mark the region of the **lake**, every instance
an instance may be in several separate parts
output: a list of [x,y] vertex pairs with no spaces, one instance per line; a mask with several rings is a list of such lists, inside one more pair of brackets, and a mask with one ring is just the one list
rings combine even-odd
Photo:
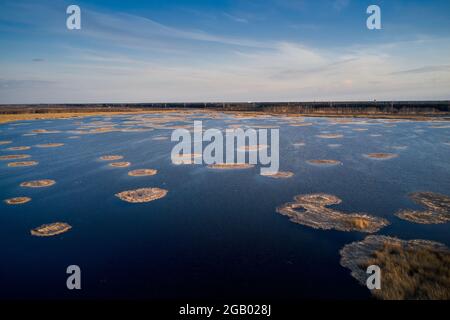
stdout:
[[[315,229],[295,223],[276,212],[276,208],[301,194],[324,193],[338,196],[343,202],[332,207],[347,213],[363,212],[389,220],[390,225],[375,233],[405,239],[427,239],[450,245],[449,224],[421,225],[399,219],[393,214],[401,209],[422,209],[407,197],[411,192],[428,191],[450,195],[450,128],[443,123],[400,120],[313,118],[302,118],[308,126],[291,126],[298,120],[284,116],[244,117],[234,114],[191,112],[167,113],[162,114],[98,116],[73,119],[22,121],[0,125],[0,140],[12,142],[0,146],[0,155],[29,154],[30,159],[0,161],[0,237],[2,245],[0,272],[0,298],[110,298],[181,299],[249,299],[294,300],[311,298],[332,299],[370,299],[371,295],[368,289],[360,285],[340,263],[340,249],[347,244],[365,239],[366,233]],[[193,125],[193,120],[202,120],[205,128],[223,129],[237,124],[245,128],[271,126],[279,127],[280,145],[280,170],[294,172],[290,179],[274,179],[260,175],[259,166],[244,170],[213,170],[204,165],[174,165],[169,154],[176,143],[170,140],[172,130],[178,126]],[[169,191],[166,197],[147,203],[135,204],[124,202],[115,196],[119,191],[155,186]],[[30,229],[57,221],[69,223],[73,229],[53,237],[35,237],[30,234]],[[79,265],[82,273],[82,291],[66,289],[66,268],[70,265]],[[104,155],[121,155],[131,166],[124,168],[114,168],[98,158]],[[57,184],[44,188],[26,188],[19,186],[23,181],[53,179]],[[157,169],[156,176],[130,177],[128,171],[142,168]],[[343,165],[329,166],[312,165],[306,162],[313,159],[338,159]],[[368,159],[364,153],[396,153],[398,157],[387,160]],[[20,196],[33,198],[29,203],[9,206],[2,200]],[[8,167],[7,162],[37,160],[39,165],[27,167]],[[60,148],[38,148],[37,144],[64,143]],[[4,149],[30,145],[30,150],[10,151]],[[332,139],[320,137],[331,134],[343,135]]]

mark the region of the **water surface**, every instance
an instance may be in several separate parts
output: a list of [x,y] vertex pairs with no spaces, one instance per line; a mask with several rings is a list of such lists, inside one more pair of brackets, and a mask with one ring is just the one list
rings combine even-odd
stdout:
[[[409,200],[408,193],[420,191],[430,191],[450,195],[450,147],[449,128],[432,128],[433,123],[412,121],[357,120],[353,123],[337,123],[332,118],[305,118],[312,126],[294,127],[283,117],[272,117],[241,119],[227,114],[214,118],[198,113],[162,124],[167,127],[192,124],[194,119],[202,120],[206,128],[224,129],[233,124],[252,126],[276,125],[280,127],[280,170],[294,172],[295,177],[280,180],[259,176],[259,166],[248,170],[222,171],[213,170],[204,165],[172,165],[169,154],[175,142],[153,139],[160,136],[170,137],[172,130],[151,123],[152,116],[91,117],[75,119],[25,121],[0,125],[0,140],[12,140],[12,144],[0,146],[0,154],[29,154],[39,165],[32,167],[7,168],[8,161],[0,161],[0,200],[21,196],[32,197],[31,203],[13,206],[0,202],[0,237],[1,243],[0,298],[144,298],[159,299],[234,298],[273,299],[334,298],[368,299],[371,295],[339,263],[339,251],[344,245],[365,238],[363,233],[315,230],[292,222],[275,212],[276,207],[291,200],[295,195],[322,192],[336,195],[344,201],[335,208],[348,212],[365,212],[388,219],[392,224],[377,233],[406,239],[428,239],[450,245],[449,225],[420,225],[397,219],[394,214],[398,209],[421,208]],[[129,204],[113,196],[118,192],[142,187],[157,187],[170,190],[165,198],[145,204]],[[43,238],[30,236],[30,228],[57,221],[67,222],[73,227],[69,232],[55,237]],[[66,290],[66,266],[78,264],[82,271],[82,291]],[[154,128],[150,131],[80,134],[87,130],[109,124],[119,128]],[[127,168],[112,168],[98,157],[109,154],[123,155],[132,165]],[[53,178],[57,184],[48,188],[29,189],[18,186],[22,181]],[[376,152],[399,153],[398,158],[383,161],[367,159],[362,155]],[[146,177],[129,177],[128,171],[141,168],[158,169],[158,175]],[[327,167],[310,165],[305,161],[314,159],[333,159],[341,161],[343,165]],[[36,148],[37,144],[62,142],[66,145],[58,148]],[[4,151],[13,146],[32,146],[29,151]],[[320,134],[343,134],[339,139],[322,139]],[[58,132],[29,135],[34,129],[46,129]],[[301,141],[305,146],[294,146]]]

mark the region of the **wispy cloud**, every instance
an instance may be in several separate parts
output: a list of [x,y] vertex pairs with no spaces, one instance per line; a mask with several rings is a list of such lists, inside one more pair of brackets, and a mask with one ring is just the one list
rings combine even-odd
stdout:
[[[383,41],[336,46],[317,46],[304,42],[301,34],[290,38],[280,33],[278,37],[250,36],[251,32],[219,32],[217,28],[179,26],[175,23],[162,23],[152,16],[142,16],[82,7],[83,27],[79,32],[68,32],[61,20],[61,12],[32,2],[31,7],[47,20],[26,20],[23,15],[13,11],[0,13],[0,18],[33,25],[32,31],[46,39],[51,36],[53,41],[41,41],[46,45],[38,48],[43,52],[35,52],[34,42],[29,44],[29,52],[21,51],[23,62],[12,59],[0,62],[2,73],[0,103],[24,102],[117,102],[168,101],[244,101],[331,100],[376,99],[380,100],[449,98],[448,89],[450,85],[450,58],[448,54],[450,38],[424,37],[412,40]],[[225,12],[221,9],[215,15],[229,26],[245,30],[253,28],[254,19],[248,17],[250,13],[241,14],[238,9]],[[308,5],[305,1],[274,0],[275,5],[290,9],[306,10]],[[348,1],[327,0],[331,10],[342,10],[349,5]],[[319,34],[320,26],[299,22],[299,27]],[[424,66],[424,61],[432,61],[436,65]],[[50,44],[53,48],[45,50]]]
[[247,19],[240,17],[224,12],[223,15],[233,21],[241,23],[248,23],[249,21]]
[[[183,28],[179,28],[167,25],[146,17],[124,13],[108,13],[83,7],[82,13],[83,23],[83,27],[79,33],[80,37],[89,37],[107,42],[116,41],[116,45],[128,45],[135,46],[139,44],[146,43],[161,42],[161,38],[165,42],[185,40],[199,42],[214,43],[226,45],[261,48],[262,47],[267,47],[267,42],[253,40],[242,37],[234,37],[226,35],[215,34],[201,30]],[[37,3],[21,3],[17,4],[10,4],[0,15],[0,20],[19,23],[28,23],[32,29],[43,30],[50,34],[69,35],[64,23],[56,26],[55,21],[61,21],[61,13],[65,7],[60,4],[60,10],[52,6],[47,6]],[[227,13],[225,15],[229,18],[239,22],[247,22],[247,20]],[[39,17],[46,17],[46,19],[35,19]],[[34,17],[30,13],[37,13]]]
[[95,24],[95,29],[87,31],[89,35],[97,37],[115,38],[149,40],[153,38],[163,37],[166,39],[176,39],[206,42],[211,42],[230,45],[261,48],[268,46],[266,42],[256,41],[239,37],[233,37],[209,33],[202,30],[189,30],[177,28],[165,25],[148,18],[127,14],[122,14],[110,15],[92,11],[88,11],[89,17]]
[[434,66],[425,66],[423,67],[406,70],[398,71],[391,73],[391,75],[397,75],[418,74],[430,73],[443,72],[450,72],[450,65],[436,65]]

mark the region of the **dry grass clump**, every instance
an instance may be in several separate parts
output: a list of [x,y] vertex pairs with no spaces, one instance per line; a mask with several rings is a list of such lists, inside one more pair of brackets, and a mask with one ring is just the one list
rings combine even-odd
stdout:
[[168,192],[168,190],[157,188],[140,188],[140,189],[124,191],[116,194],[117,197],[124,201],[131,203],[143,203],[153,201],[162,198],[166,196]]
[[247,126],[250,128],[255,129],[277,129],[281,127],[277,125],[262,125],[252,124]]
[[395,215],[401,219],[416,223],[423,224],[440,224],[445,223],[450,221],[450,197],[440,194],[429,192],[418,192],[410,194],[410,198],[416,203],[426,208],[427,209],[422,211],[410,210],[402,210],[398,211]]
[[127,133],[142,132],[146,132],[153,131],[153,129],[151,128],[124,128],[117,131]]
[[432,125],[434,126],[429,126],[429,128],[438,129],[446,129],[450,128],[450,125]]
[[121,168],[130,166],[132,164],[129,162],[113,162],[115,163],[110,163],[109,166],[113,167],[117,167]]
[[386,160],[396,158],[398,157],[398,154],[388,153],[371,153],[369,154],[365,154],[364,156],[371,159]]
[[38,162],[36,161],[22,161],[20,162],[14,162],[8,163],[8,167],[23,167],[34,166],[38,164]]
[[449,272],[450,260],[450,253],[422,248],[413,249],[411,248],[404,248],[400,245],[396,244],[385,244],[382,249],[374,252],[373,258],[368,260],[365,267],[376,264],[383,270],[393,270],[385,273],[382,279],[387,289],[383,290],[383,293],[375,291],[375,295],[385,299],[450,299],[450,276]]
[[340,165],[343,163],[337,160],[325,159],[319,159],[317,160],[308,160],[307,163],[315,165]]
[[238,148],[236,149],[239,151],[250,152],[254,152],[264,150],[268,148],[268,145],[262,144],[258,144],[260,145],[249,145],[241,146]]
[[279,172],[271,173],[273,172],[265,173],[261,173],[262,176],[268,177],[276,179],[285,179],[290,178],[294,176],[294,173],[287,171],[277,171]]
[[14,205],[23,204],[28,202],[31,201],[31,198],[27,197],[14,197],[16,198],[12,198],[4,200],[4,202],[10,205]]
[[208,167],[214,169],[226,170],[243,169],[247,169],[255,167],[253,166],[255,165],[244,163],[217,163],[219,164],[214,164],[208,165]]
[[302,147],[306,145],[306,143],[302,142],[299,142],[291,144],[295,147]]
[[8,122],[24,120],[47,119],[58,119],[77,118],[94,116],[111,115],[125,114],[142,113],[147,113],[147,111],[137,109],[131,108],[126,111],[96,111],[88,112],[90,111],[78,112],[60,112],[50,113],[34,113],[12,114],[0,114],[0,123],[4,123]]
[[354,124],[367,123],[364,121],[356,121],[352,119],[334,119],[330,118],[332,119],[328,119],[328,121],[333,123],[340,124]]
[[323,139],[334,139],[343,138],[343,135],[341,134],[321,134],[319,135],[316,136]]
[[123,159],[123,156],[117,155],[104,155],[106,156],[101,156],[99,159],[103,161],[114,161]]
[[450,300],[450,250],[442,244],[423,240],[404,241],[399,239],[383,236],[369,236],[365,240],[347,245],[341,250],[341,265],[352,270],[352,275],[364,286],[368,276],[366,272],[368,266],[373,265],[379,266],[381,270],[381,289],[371,291],[374,296],[380,299],[391,300]]
[[333,148],[339,148],[343,145],[339,144],[328,144],[328,147]]
[[136,177],[145,176],[151,176],[156,175],[158,171],[154,169],[138,169],[128,172],[129,177],[130,176],[134,176]]
[[31,131],[32,133],[47,134],[56,133],[60,133],[60,131],[54,130],[40,129],[36,129]]
[[393,146],[390,148],[397,150],[404,150],[408,149],[408,146]]
[[290,221],[317,229],[329,230],[332,229],[342,231],[354,231],[370,233],[376,232],[389,224],[388,220],[363,213],[353,213],[347,214],[327,207],[338,204],[343,201],[334,195],[322,194],[311,194],[309,195],[301,195],[294,197],[295,202],[287,203],[277,208],[277,212],[290,218]]
[[0,160],[6,160],[23,159],[30,158],[30,155],[23,154],[21,155],[10,155],[0,156]]
[[57,182],[56,181],[48,179],[44,179],[42,180],[38,180],[23,182],[19,185],[22,187],[38,188],[41,187],[48,187],[53,185]]
[[69,224],[61,222],[55,222],[57,223],[45,224],[31,230],[31,234],[34,236],[44,237],[53,236],[69,231],[72,227]]
[[11,147],[4,150],[11,151],[19,151],[28,150],[32,148],[29,146],[20,146],[16,147]]
[[94,128],[89,130],[84,133],[88,134],[92,134],[107,133],[119,131],[121,131],[113,126],[109,126],[111,127],[106,127]]
[[50,148],[59,147],[64,145],[64,143],[48,143],[46,144],[40,144],[36,145],[36,147],[43,148]]
[[355,129],[351,129],[356,132],[362,132],[370,130],[366,128],[353,128]]
[[293,127],[297,127],[312,126],[313,124],[314,123],[309,123],[306,122],[302,123],[293,123],[289,124],[289,126]]

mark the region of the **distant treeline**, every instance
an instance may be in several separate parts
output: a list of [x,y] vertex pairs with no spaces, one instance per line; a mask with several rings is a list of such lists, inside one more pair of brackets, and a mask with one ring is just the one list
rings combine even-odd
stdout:
[[450,101],[428,101],[382,102],[375,101],[371,102],[272,102],[224,103],[147,103],[125,104],[47,104],[25,105],[0,105],[0,114],[42,113],[86,112],[113,111],[117,112],[138,111],[153,109],[206,109],[222,111],[254,111],[259,112],[282,113],[345,115],[369,114],[398,115],[441,115],[450,113]]

